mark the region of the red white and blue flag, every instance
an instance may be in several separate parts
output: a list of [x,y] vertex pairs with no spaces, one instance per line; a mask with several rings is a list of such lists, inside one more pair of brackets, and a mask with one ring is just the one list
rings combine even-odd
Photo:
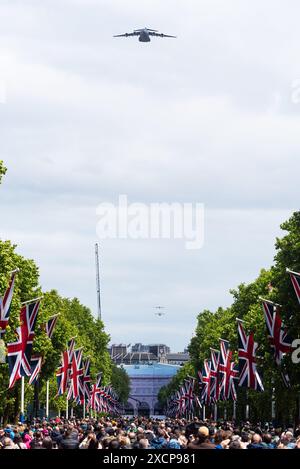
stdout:
[[219,370],[220,352],[214,349],[211,349],[211,359],[210,364],[211,362],[210,377],[210,394],[211,402],[216,403],[219,399]]
[[194,379],[190,378],[189,380],[185,380],[186,382],[186,391],[185,395],[186,405],[187,410],[189,413],[193,413],[194,407]]
[[36,355],[31,357],[31,375],[29,380],[29,384],[34,384],[38,379],[39,375],[41,371],[42,365],[42,356],[40,355]]
[[21,308],[20,319],[20,325],[16,331],[18,338],[16,342],[7,344],[8,355],[9,373],[10,377],[9,382],[9,388],[12,388],[15,384],[17,380],[24,376],[31,376],[31,359],[35,327],[40,304],[40,299],[38,299],[26,304]]
[[220,339],[220,360],[219,364],[220,384],[220,400],[236,400],[237,396],[235,386],[235,382],[238,378],[239,373],[237,368],[232,358],[232,352],[229,348],[229,341],[222,339]]
[[69,382],[69,377],[72,361],[75,345],[75,338],[73,338],[68,341],[68,348],[62,354],[61,365],[57,371],[56,375],[57,379],[58,392],[57,394],[58,396],[62,395],[67,391]]
[[78,350],[74,350],[72,358],[70,373],[70,386],[68,392],[68,399],[77,399],[80,395],[80,379],[83,375],[82,355],[83,353],[82,349],[76,349]]
[[45,325],[46,332],[47,336],[51,339],[53,335],[54,330],[59,316],[59,314],[53,316],[47,320],[47,321]]
[[97,381],[92,386],[90,397],[90,406],[94,411],[99,412],[101,408],[101,400],[100,395],[102,390],[101,389],[102,373],[100,373],[97,377]]
[[283,325],[279,310],[279,306],[268,300],[263,300],[263,308],[265,320],[268,332],[269,341],[274,351],[274,355],[276,363],[280,366],[284,355],[290,353],[292,350],[292,338],[288,337],[287,329]]
[[273,348],[275,361],[277,366],[281,367],[281,376],[284,383],[288,389],[291,385],[289,375],[282,368],[282,361],[285,355],[292,352],[292,345],[293,339],[288,335],[287,328],[283,326],[282,320],[280,315],[279,306],[272,302],[268,300],[262,300],[264,316],[268,332],[269,341],[272,348]]
[[239,367],[239,387],[245,387],[250,388],[259,391],[265,391],[259,374],[257,370],[256,359],[256,353],[258,345],[254,340],[254,336],[253,331],[247,336],[243,327],[241,320],[237,319],[238,323],[238,337],[239,347],[238,351]]
[[84,362],[84,372],[82,380],[83,383],[84,397],[85,400],[88,401],[90,397],[91,387],[91,382],[90,367],[91,363],[90,362],[90,358],[87,358]]
[[202,372],[198,372],[200,386],[201,386],[200,402],[205,405],[209,405],[211,402],[211,381],[210,377],[211,369],[211,363],[207,358],[204,362],[203,368]]
[[297,298],[300,304],[300,273],[294,272],[288,269],[287,270],[287,271],[290,275],[291,281],[293,285]]
[[17,275],[18,270],[15,270],[12,274],[9,285],[5,293],[3,299],[1,296],[0,299],[0,339],[2,339],[7,327],[9,320],[11,305],[13,294],[15,283],[16,273]]

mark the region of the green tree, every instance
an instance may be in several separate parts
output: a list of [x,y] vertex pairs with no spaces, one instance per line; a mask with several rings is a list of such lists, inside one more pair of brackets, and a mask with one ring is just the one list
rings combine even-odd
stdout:
[[4,174],[5,176],[6,170],[6,169],[4,165],[2,160],[0,160],[0,183],[1,185],[1,181]]
[[128,375],[124,369],[113,364],[112,368],[111,383],[118,395],[121,403],[126,403],[128,399],[130,392],[130,380]]
[[[284,362],[291,379],[292,385],[291,389],[286,389],[282,381],[280,370],[275,364],[273,354],[269,342],[260,297],[268,299],[282,305],[281,314],[284,322],[293,338],[298,338],[300,329],[300,308],[289,277],[286,272],[286,268],[300,272],[300,212],[295,212],[290,219],[280,226],[286,232],[285,236],[276,240],[276,253],[273,266],[267,270],[262,268],[257,279],[248,284],[243,283],[231,291],[233,302],[229,308],[220,308],[215,312],[204,310],[198,315],[195,333],[189,345],[190,361],[195,370],[202,368],[204,359],[210,357],[210,347],[219,348],[219,338],[223,338],[228,340],[237,360],[237,317],[245,321],[245,328],[248,332],[253,331],[259,345],[258,358],[258,366],[264,382],[265,391],[261,394],[250,389],[247,394],[247,400],[250,405],[251,419],[271,419],[272,390],[275,389],[276,399],[276,415],[279,420],[287,422],[299,415],[300,371],[300,365],[292,363],[290,354],[285,357]],[[244,416],[246,400],[246,393],[244,389],[238,388],[238,413],[240,417]],[[161,399],[165,400],[174,390],[174,386],[179,383],[176,376],[168,387],[161,390]]]

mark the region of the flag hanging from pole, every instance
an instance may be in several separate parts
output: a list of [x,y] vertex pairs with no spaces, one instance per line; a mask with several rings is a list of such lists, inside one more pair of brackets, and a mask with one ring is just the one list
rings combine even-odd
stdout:
[[29,384],[35,384],[38,379],[42,366],[42,356],[38,355],[31,357],[31,375],[29,380]]
[[93,410],[98,412],[101,407],[100,398],[101,389],[102,373],[100,373],[97,377],[97,381],[92,386],[90,397],[90,406]]
[[286,269],[287,271],[290,275],[291,281],[295,291],[297,298],[300,304],[300,273],[294,272],[289,269]]
[[204,362],[203,368],[202,372],[198,372],[199,380],[201,384],[201,387],[200,402],[206,405],[209,405],[211,401],[211,387],[210,389],[211,383],[210,375],[211,369],[211,363],[207,358]]
[[70,398],[76,399],[79,397],[80,391],[80,379],[83,375],[82,356],[82,349],[77,349],[79,350],[74,350],[72,358],[72,360],[70,372],[70,386],[68,392],[68,399],[72,399]]
[[68,348],[62,353],[62,357],[61,364],[56,374],[57,380],[58,391],[57,395],[59,396],[64,394],[67,390],[69,382],[69,373],[71,368],[72,360],[73,355],[75,346],[75,338],[71,338],[68,342]]
[[58,314],[54,316],[53,316],[47,320],[46,324],[45,325],[46,333],[50,340],[52,338],[55,327],[59,316],[59,314]]
[[241,320],[237,319],[238,325],[238,337],[239,347],[238,351],[239,367],[239,381],[238,385],[241,387],[245,387],[253,389],[259,391],[265,391],[259,374],[257,370],[256,359],[256,352],[258,345],[254,340],[254,336],[253,331],[247,336],[243,327]]
[[212,349],[211,350],[211,359],[210,364],[211,362],[210,377],[210,392],[211,402],[216,403],[219,399],[219,370],[220,352],[216,350]]
[[9,320],[11,305],[15,284],[15,280],[18,270],[16,270],[12,272],[12,273],[9,285],[5,293],[3,299],[1,296],[0,299],[0,340],[2,339],[5,333]]
[[235,364],[232,360],[232,352],[229,348],[229,341],[222,339],[220,339],[220,361],[219,365],[220,381],[220,399],[223,400],[230,400],[228,399],[236,400],[237,396],[235,386],[235,382],[238,378],[238,370]]
[[13,387],[17,380],[24,376],[31,376],[31,359],[35,327],[40,304],[40,298],[24,305],[21,309],[20,318],[20,325],[16,331],[18,338],[16,342],[7,344],[8,355],[9,373],[10,377],[9,382],[9,388]]
[[279,306],[268,300],[263,300],[263,308],[265,320],[268,332],[268,335],[271,346],[274,350],[274,355],[277,365],[280,365],[284,356],[292,351],[292,339],[288,335],[287,330],[284,326],[282,322],[279,310]]
[[[284,326],[280,315],[279,306],[272,302],[268,300],[261,299],[262,301],[264,315],[267,328],[268,332],[268,336],[270,344],[274,351],[274,356],[277,366],[281,367],[283,358],[287,354],[291,353],[292,349],[292,338],[288,336],[287,330]],[[289,375],[282,369],[280,370],[283,382],[288,389],[291,385]]]

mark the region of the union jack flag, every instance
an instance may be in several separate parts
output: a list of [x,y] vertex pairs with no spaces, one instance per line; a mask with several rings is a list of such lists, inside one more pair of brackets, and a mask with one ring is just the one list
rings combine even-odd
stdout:
[[64,394],[66,391],[68,382],[69,374],[69,355],[67,350],[65,350],[62,354],[62,358],[61,365],[57,371],[56,375],[57,379],[58,391],[57,395],[59,396]]
[[69,382],[69,374],[71,367],[72,360],[75,346],[75,338],[73,338],[68,341],[68,348],[62,354],[62,358],[61,365],[57,371],[56,375],[57,379],[58,391],[57,395],[59,396],[64,394],[67,390]]
[[[282,322],[279,310],[279,306],[268,300],[262,300],[263,304],[263,308],[265,320],[268,332],[269,342],[274,351],[274,355],[275,361],[278,367],[281,367],[283,357],[287,354],[291,353],[292,349],[292,338],[288,336],[287,330],[284,326]],[[284,384],[288,389],[291,385],[289,375],[285,371],[281,369],[281,376]]]
[[186,381],[186,394],[185,392],[186,407],[188,411],[189,412],[193,412],[194,408],[194,379],[189,379],[191,380]]
[[101,407],[100,397],[101,389],[102,373],[101,373],[97,376],[97,380],[96,383],[92,385],[92,387],[90,397],[90,407],[95,411],[99,411],[99,410]]
[[29,384],[34,384],[38,379],[42,366],[42,356],[40,355],[36,355],[31,357],[31,375],[29,380]]
[[290,275],[291,280],[296,294],[297,298],[300,304],[300,274],[296,272],[290,271],[292,270],[287,269],[287,271]]
[[18,270],[15,270],[12,274],[10,282],[8,287],[5,293],[3,299],[1,296],[0,299],[0,339],[2,339],[9,321],[9,319],[13,294],[15,283],[16,273],[17,275]]
[[292,339],[288,336],[287,331],[282,322],[279,311],[278,305],[276,305],[272,302],[267,300],[263,300],[263,308],[265,320],[268,332],[268,335],[271,346],[274,350],[274,354],[276,363],[280,366],[282,360],[284,356],[292,351]]
[[88,357],[87,359],[83,361],[83,372],[82,376],[79,377],[79,393],[77,398],[76,401],[78,404],[84,404],[85,401],[89,402],[90,394],[90,385],[91,381],[90,370],[90,360]]
[[230,400],[228,399],[236,400],[237,396],[236,394],[235,383],[234,381],[238,379],[238,370],[235,364],[232,360],[232,352],[229,348],[229,342],[223,339],[220,339],[220,361],[219,365],[220,381],[220,399],[223,400]]
[[249,336],[247,336],[243,327],[241,320],[237,320],[238,322],[238,335],[239,347],[238,351],[239,365],[239,386],[244,387],[250,388],[259,391],[264,391],[264,388],[261,379],[257,370],[256,359],[256,353],[258,345],[254,340],[254,335],[252,331]]
[[199,382],[201,383],[201,387],[200,402],[206,404],[204,405],[209,405],[211,402],[211,381],[210,377],[211,369],[211,364],[210,360],[205,359],[204,362],[203,369],[201,373],[199,370],[198,374],[199,378]]
[[47,336],[51,339],[53,335],[54,330],[59,316],[58,314],[48,319],[45,326]]
[[13,387],[18,379],[19,379],[23,376],[31,376],[31,358],[35,327],[40,304],[40,300],[38,299],[26,304],[21,308],[20,319],[20,325],[16,331],[18,338],[16,342],[7,344],[9,371],[10,376],[9,383],[9,389]]
[[219,400],[219,370],[220,352],[216,350],[212,349],[211,350],[211,356],[210,383],[210,394],[211,400],[214,404],[215,403]]
[[90,358],[87,358],[84,362],[84,372],[82,382],[83,380],[83,386],[85,399],[88,400],[90,396],[91,387],[90,382],[91,384],[90,365],[91,365],[90,360]]
[[70,372],[70,386],[68,392],[68,399],[72,399],[70,398],[76,399],[79,397],[80,389],[80,379],[83,375],[82,357],[82,353],[83,353],[82,349],[78,349],[73,352],[71,367]]

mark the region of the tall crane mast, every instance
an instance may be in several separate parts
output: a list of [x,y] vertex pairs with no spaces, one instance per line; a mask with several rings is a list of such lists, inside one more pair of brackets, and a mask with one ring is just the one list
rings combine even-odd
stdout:
[[97,298],[97,311],[98,319],[101,320],[102,320],[101,304],[101,299],[100,280],[100,276],[99,257],[99,250],[98,243],[96,243],[95,246],[95,253],[96,273],[96,278]]

